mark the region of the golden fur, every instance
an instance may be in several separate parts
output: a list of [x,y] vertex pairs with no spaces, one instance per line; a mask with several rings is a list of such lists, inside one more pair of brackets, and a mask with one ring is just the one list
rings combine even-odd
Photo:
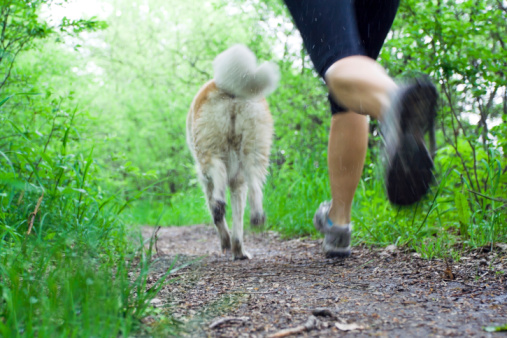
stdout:
[[[223,252],[231,249],[234,259],[251,258],[243,246],[243,218],[247,192],[251,211],[250,221],[254,225],[262,224],[265,219],[262,203],[262,188],[266,177],[273,131],[273,122],[263,91],[262,84],[257,87],[261,88],[250,95],[244,90],[239,98],[234,92],[221,90],[216,81],[217,75],[215,70],[215,80],[208,81],[199,91],[192,102],[187,119],[187,143],[195,159],[198,176],[206,196],[208,205],[219,234]],[[233,222],[232,231],[232,241],[225,219],[225,193],[228,185],[231,192],[231,205]],[[279,78],[274,77],[275,84],[268,83],[275,88]],[[235,80],[242,81],[244,75],[238,76]],[[227,66],[232,62],[228,59]],[[237,58],[236,53],[231,56]]]

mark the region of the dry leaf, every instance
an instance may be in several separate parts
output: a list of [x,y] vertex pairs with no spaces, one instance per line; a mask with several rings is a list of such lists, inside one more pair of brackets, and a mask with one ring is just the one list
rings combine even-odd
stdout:
[[338,329],[342,331],[346,331],[359,330],[364,329],[364,327],[355,323],[349,324],[347,324],[335,323],[335,325]]
[[226,323],[235,322],[244,322],[250,320],[250,318],[248,317],[226,317],[224,318],[220,318],[209,325],[209,328],[212,329]]
[[495,243],[495,246],[498,248],[502,251],[507,251],[507,244],[503,243]]
[[388,246],[379,254],[382,256],[389,256],[394,255],[397,251],[397,246],[393,244]]
[[385,248],[385,251],[391,252],[391,253],[396,251],[397,250],[397,246],[393,244],[390,245]]
[[443,273],[443,276],[442,276],[444,280],[454,280],[455,278],[455,276],[453,272],[452,271],[452,266],[448,263],[450,262],[446,261],[446,268]]

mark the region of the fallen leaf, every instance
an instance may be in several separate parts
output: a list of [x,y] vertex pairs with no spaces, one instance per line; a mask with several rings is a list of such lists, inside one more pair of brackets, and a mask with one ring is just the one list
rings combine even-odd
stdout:
[[497,247],[502,251],[507,251],[507,244],[505,243],[495,243],[496,248]]
[[449,280],[454,280],[455,278],[455,277],[450,267],[447,267],[445,271],[443,273],[443,278]]
[[349,324],[347,324],[335,323],[335,325],[338,329],[342,331],[346,331],[359,330],[364,329],[364,327],[355,323]]
[[454,280],[455,278],[455,276],[453,272],[452,271],[452,266],[448,263],[450,262],[446,261],[446,268],[443,272],[443,276],[442,276],[444,280]]
[[397,247],[396,245],[392,244],[388,246],[385,249],[385,251],[393,252],[396,251]]
[[379,254],[382,256],[388,256],[392,255],[396,253],[397,249],[396,245],[393,244],[388,246]]
[[152,298],[154,299],[150,300],[150,303],[153,305],[157,305],[161,303],[163,303],[161,302],[163,301],[158,298]]

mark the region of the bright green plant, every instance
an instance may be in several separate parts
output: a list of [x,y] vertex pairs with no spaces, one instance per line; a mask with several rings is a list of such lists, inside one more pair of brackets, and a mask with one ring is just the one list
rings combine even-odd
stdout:
[[[152,311],[149,301],[153,298],[163,284],[172,267],[168,268],[167,274],[148,290],[147,281],[151,259],[151,246],[145,250],[143,240],[136,241],[133,232],[127,228],[120,214],[129,204],[116,194],[111,193],[107,184],[100,181],[93,140],[87,139],[91,123],[87,114],[75,106],[70,83],[73,79],[71,65],[79,63],[75,55],[42,39],[93,30],[104,24],[92,20],[62,21],[61,25],[51,27],[37,16],[42,5],[51,5],[52,1],[3,1],[0,11],[1,41],[0,69],[3,73],[0,91],[0,335],[5,337],[106,336],[127,335],[142,330],[141,319]],[[167,332],[173,332],[174,325],[168,327]],[[59,87],[55,94],[52,87]]]

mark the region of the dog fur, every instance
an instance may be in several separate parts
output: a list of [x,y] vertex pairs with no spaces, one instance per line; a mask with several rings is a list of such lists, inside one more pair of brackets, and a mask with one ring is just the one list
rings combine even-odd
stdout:
[[[208,82],[199,90],[192,103],[187,118],[187,142],[195,160],[198,176],[207,199],[207,203],[219,235],[223,252],[232,250],[233,259],[248,259],[252,256],[245,251],[243,243],[243,219],[247,193],[251,211],[250,221],[252,225],[261,225],[266,221],[262,203],[263,197],[262,189],[266,177],[273,132],[273,121],[266,101],[264,97],[276,89],[279,79],[279,72],[276,64],[269,62],[258,67],[255,55],[244,45],[235,45],[217,56],[213,63],[214,79]],[[227,186],[231,189],[232,227],[232,241],[225,218],[225,195]]]

